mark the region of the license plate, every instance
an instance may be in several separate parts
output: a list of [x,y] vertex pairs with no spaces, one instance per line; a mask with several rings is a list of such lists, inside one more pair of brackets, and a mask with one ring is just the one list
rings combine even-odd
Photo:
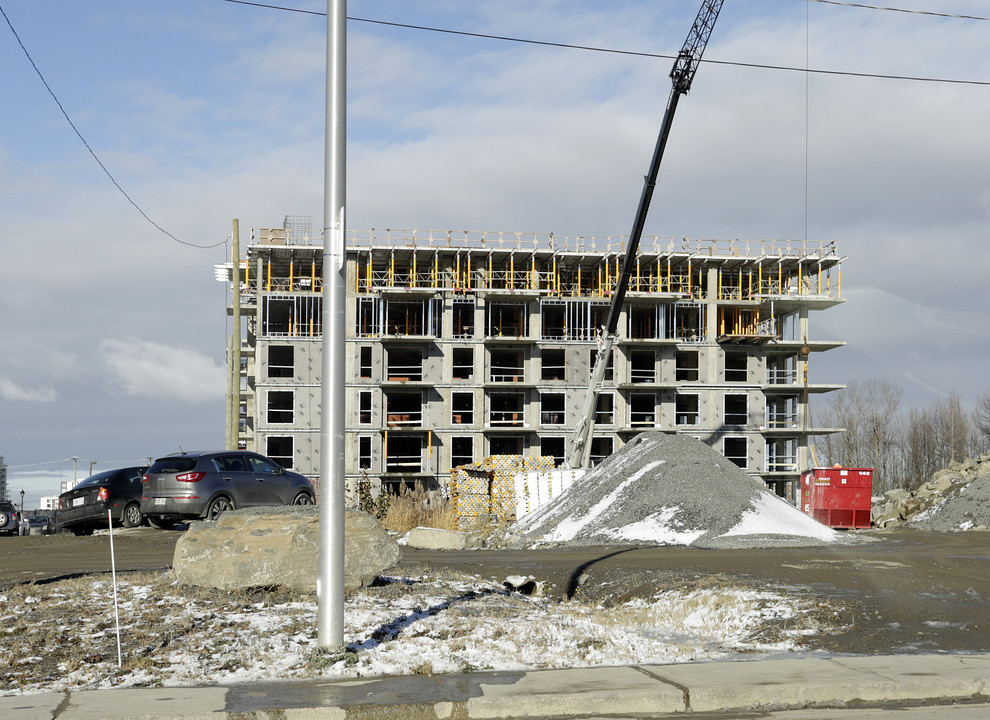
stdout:
[[73,499],[72,503],[73,507],[80,506],[84,504],[85,504],[85,497],[78,497]]
[[156,497],[154,500],[154,504],[157,506],[161,505],[165,505],[166,501],[166,498],[162,497]]

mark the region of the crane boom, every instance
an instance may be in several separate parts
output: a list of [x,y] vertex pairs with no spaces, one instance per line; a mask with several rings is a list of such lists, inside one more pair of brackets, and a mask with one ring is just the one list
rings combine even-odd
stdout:
[[607,322],[597,335],[598,348],[588,392],[571,443],[566,462],[567,466],[573,468],[587,467],[596,408],[606,368],[610,360],[620,315],[658,175],[661,162],[669,135],[672,121],[680,96],[689,91],[724,0],[706,0],[701,7],[685,42],[676,59],[670,74],[672,86],[648,173],[644,178],[644,184],[626,249],[623,265],[613,293]]

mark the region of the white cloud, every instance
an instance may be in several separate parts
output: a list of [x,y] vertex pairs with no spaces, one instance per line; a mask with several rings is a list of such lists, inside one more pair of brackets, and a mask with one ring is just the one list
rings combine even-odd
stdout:
[[114,384],[120,383],[122,391],[127,395],[195,402],[213,401],[225,395],[225,368],[207,356],[187,348],[136,340],[106,339],[101,342],[99,347]]
[[10,401],[45,402],[52,402],[57,399],[57,393],[53,386],[48,386],[37,388],[30,388],[22,386],[6,378],[0,378],[0,397]]

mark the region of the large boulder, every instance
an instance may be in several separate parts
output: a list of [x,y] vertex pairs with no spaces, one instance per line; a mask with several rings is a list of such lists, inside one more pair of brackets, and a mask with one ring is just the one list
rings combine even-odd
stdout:
[[[268,506],[230,511],[224,514],[215,522],[194,522],[177,541],[172,566],[180,584],[231,590],[241,588],[281,586],[303,591],[316,591],[319,549],[319,510],[317,506],[285,507]],[[397,541],[387,533],[371,515],[358,511],[345,511],[344,588],[349,590],[369,585],[382,572],[397,565],[402,556]]]
[[409,531],[406,538],[406,545],[414,548],[436,550],[459,550],[478,547],[480,543],[479,538],[466,532],[447,530],[420,526]]

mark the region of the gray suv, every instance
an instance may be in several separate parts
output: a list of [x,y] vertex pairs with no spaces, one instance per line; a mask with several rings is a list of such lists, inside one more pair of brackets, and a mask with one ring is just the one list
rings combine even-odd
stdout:
[[314,490],[309,480],[301,475],[287,470],[269,458],[251,451],[228,451],[180,453],[157,459],[142,477],[143,489],[140,506],[150,523],[159,528],[170,528],[179,520],[196,519],[216,520],[222,513],[230,509],[263,505],[309,505],[315,502]]

